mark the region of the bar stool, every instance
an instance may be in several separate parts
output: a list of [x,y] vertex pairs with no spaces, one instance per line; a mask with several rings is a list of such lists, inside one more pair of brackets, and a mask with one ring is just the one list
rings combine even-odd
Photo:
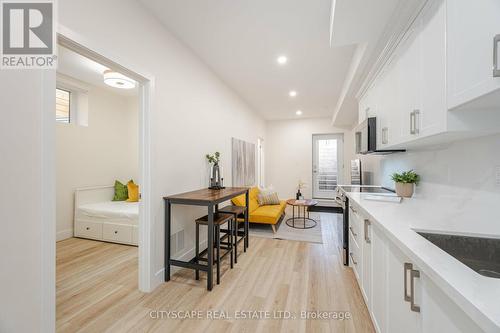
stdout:
[[[230,267],[233,268],[233,235],[234,233],[232,220],[234,219],[234,215],[217,212],[213,214],[214,232],[214,244],[216,249],[216,253],[213,259],[216,261],[217,279],[217,284],[220,284],[220,260],[228,254],[230,254]],[[207,261],[207,259],[200,257],[207,252],[207,249],[199,253],[199,225],[208,225],[208,215],[206,215],[195,220],[196,224],[195,258],[196,262],[203,261]],[[227,243],[226,252],[222,256],[220,255],[221,243],[221,225],[223,225],[228,222],[228,234],[229,240]],[[199,270],[195,270],[195,276],[196,280],[199,280]]]
[[[237,263],[238,253],[238,244],[242,241],[244,241],[244,252],[246,252],[248,241],[247,242],[248,236],[248,226],[244,224],[244,228],[243,232],[240,232],[238,217],[245,213],[246,209],[247,208],[243,206],[229,205],[218,210],[218,212],[223,213],[232,214],[234,217],[233,221],[234,239],[235,263]],[[239,235],[241,237],[238,239]]]

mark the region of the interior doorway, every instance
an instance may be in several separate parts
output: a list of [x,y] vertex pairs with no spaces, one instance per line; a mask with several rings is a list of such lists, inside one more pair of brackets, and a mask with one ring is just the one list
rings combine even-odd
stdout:
[[322,134],[320,135],[313,135],[313,155],[312,176],[313,184],[312,188],[313,198],[318,199],[334,199],[336,186],[342,183],[343,179],[343,134]]
[[[123,66],[100,53],[96,52],[90,47],[78,42],[79,37],[69,32],[63,34],[59,33],[57,37],[58,45],[87,59],[99,64],[111,72],[118,73],[129,79],[135,81],[137,97],[137,149],[138,163],[135,183],[140,185],[138,208],[138,219],[137,232],[132,234],[131,243],[135,242],[138,246],[138,289],[147,293],[152,290],[152,280],[155,276],[151,271],[151,252],[152,254],[150,215],[151,190],[150,177],[150,129],[149,118],[152,93],[153,78],[138,73],[142,72]],[[93,121],[85,118],[85,113],[76,116],[75,121],[83,123]],[[104,193],[109,194],[109,188],[102,191],[96,187],[95,197]],[[54,145],[45,148],[51,151],[57,149]],[[107,238],[114,237],[115,232],[108,230],[105,232],[114,233]],[[123,182],[128,183],[129,179],[123,179]],[[77,98],[78,103],[82,102],[82,99]],[[122,230],[114,230],[119,234]],[[48,129],[54,129],[51,125]],[[71,88],[70,84],[65,86]],[[128,233],[128,229],[123,231]]]

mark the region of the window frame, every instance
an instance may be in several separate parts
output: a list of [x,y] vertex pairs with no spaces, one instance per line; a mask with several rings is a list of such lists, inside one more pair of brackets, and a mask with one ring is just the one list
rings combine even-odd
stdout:
[[62,90],[70,92],[70,123],[60,122],[62,124],[74,124],[85,127],[88,127],[88,111],[89,113],[88,103],[90,87],[89,85],[72,77],[65,75],[61,73],[57,73],[56,88]]
[[[73,122],[73,114],[72,116],[73,110],[73,105],[71,105],[75,103],[73,101],[73,97],[74,95],[72,91],[68,89],[60,87],[57,84],[56,89],[56,94],[58,90],[69,93],[68,94],[68,121],[64,121],[60,120],[57,119],[57,113],[56,116],[56,122],[62,124],[72,124]],[[56,114],[57,112],[57,103],[56,105]]]

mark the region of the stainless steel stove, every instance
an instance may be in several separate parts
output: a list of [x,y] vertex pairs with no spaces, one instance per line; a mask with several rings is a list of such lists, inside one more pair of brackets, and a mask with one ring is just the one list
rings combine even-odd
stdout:
[[372,186],[340,185],[337,186],[335,200],[340,206],[342,208],[343,220],[343,224],[338,224],[337,233],[338,238],[339,242],[339,248],[341,244],[342,246],[340,249],[343,259],[344,265],[348,266],[349,240],[348,234],[349,230],[349,215],[348,211],[349,203],[349,199],[345,193],[352,192],[375,193],[383,195],[395,195],[394,191],[380,186]]

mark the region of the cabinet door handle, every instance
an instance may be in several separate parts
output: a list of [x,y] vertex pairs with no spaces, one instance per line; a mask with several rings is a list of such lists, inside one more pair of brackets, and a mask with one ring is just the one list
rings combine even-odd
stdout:
[[355,265],[359,264],[354,260],[353,253],[351,252],[350,251],[349,255],[354,265]]
[[500,34],[499,34],[495,36],[494,35],[493,44],[494,42],[493,49],[493,77],[500,77],[500,70],[498,67],[498,45],[500,41]]
[[414,124],[415,114],[413,110],[410,114],[410,133],[411,135],[415,134],[414,128]]
[[357,237],[357,233],[355,233],[352,227],[349,227],[349,228],[352,233],[354,237]]
[[386,127],[385,126],[382,130],[382,142],[383,144],[387,144],[388,142],[388,128]]
[[404,301],[409,302],[411,302],[411,295],[408,295],[408,272],[412,270],[413,269],[413,265],[410,263],[404,263]]
[[410,301],[410,305],[411,311],[416,312],[420,312],[420,306],[416,305],[415,302],[414,278],[420,278],[420,272],[417,270],[413,270],[413,268],[410,272],[411,278],[410,282],[411,281],[410,289],[411,294]]
[[420,111],[421,110],[417,109],[413,111],[414,115],[414,134],[419,134],[419,130],[420,128],[419,123],[420,119]]
[[371,223],[368,219],[365,219],[364,222],[364,238],[366,243],[371,243],[371,239],[368,236],[368,228]]

